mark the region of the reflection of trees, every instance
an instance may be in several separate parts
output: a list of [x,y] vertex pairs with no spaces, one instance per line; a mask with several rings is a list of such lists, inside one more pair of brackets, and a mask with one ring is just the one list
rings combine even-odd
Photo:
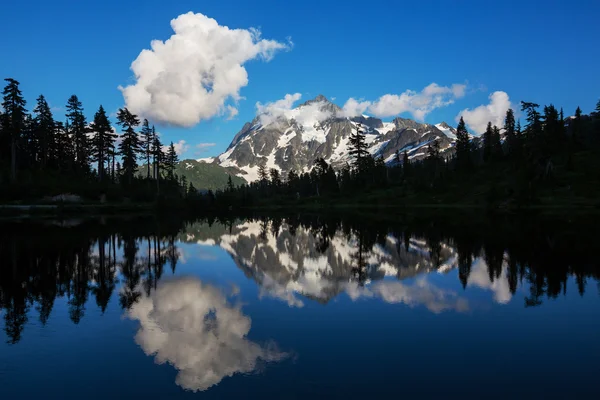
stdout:
[[[519,286],[524,284],[530,293],[524,302],[529,306],[541,304],[544,297],[552,298],[565,293],[567,279],[575,279],[579,293],[583,294],[591,277],[598,279],[599,272],[589,240],[598,235],[590,234],[584,237],[579,232],[588,231],[599,233],[599,228],[585,221],[566,225],[558,221],[531,218],[497,219],[483,220],[466,216],[441,216],[434,218],[411,216],[388,221],[369,217],[345,219],[332,215],[293,215],[273,220],[263,216],[258,218],[261,228],[257,237],[264,245],[269,231],[279,247],[279,233],[284,234],[286,244],[302,226],[302,236],[309,230],[313,247],[301,248],[313,258],[315,252],[331,258],[331,241],[336,237],[343,236],[347,242],[354,241],[359,242],[352,256],[352,266],[347,267],[352,279],[363,283],[370,279],[381,279],[381,272],[377,272],[378,265],[368,265],[376,245],[398,254],[413,254],[423,249],[427,250],[426,268],[423,272],[443,267],[445,272],[456,266],[459,280],[465,289],[470,285],[471,276],[475,264],[486,267],[486,285],[503,291],[501,298],[506,302]],[[300,272],[277,274],[273,268],[289,268],[281,265],[265,267],[272,278],[287,276],[291,279],[297,279]],[[250,252],[245,251],[244,257],[237,253],[234,258],[242,257],[245,274],[256,275],[246,266],[250,262],[257,263],[261,260],[251,260]],[[391,267],[397,268],[400,279],[406,276],[403,271],[413,264],[402,264],[405,260]],[[280,251],[287,251],[288,245],[281,247],[269,259],[278,265],[277,257]],[[391,236],[395,244],[392,249],[385,239]],[[455,251],[455,257],[448,258],[448,247]],[[250,246],[246,243],[236,251],[248,250]],[[281,290],[286,281],[278,282],[277,290]],[[339,261],[329,259],[329,264],[335,267]],[[478,269],[479,286],[483,283]],[[288,253],[283,257],[287,259],[295,254]],[[231,237],[231,220],[227,221]],[[301,262],[301,257],[293,260],[296,264]],[[579,223],[586,224],[585,230],[580,227]],[[211,237],[217,243],[220,236]],[[341,276],[338,270],[334,275]]]
[[[502,299],[510,299],[520,285],[526,289],[525,306],[538,306],[546,299],[566,294],[568,280],[573,279],[580,295],[584,295],[587,285],[600,278],[600,273],[592,240],[599,236],[600,228],[590,221],[564,223],[534,219],[522,219],[479,222],[464,218],[436,219],[435,224],[426,218],[406,217],[382,221],[372,218],[344,219],[334,215],[307,215],[295,214],[284,218],[258,218],[259,232],[239,243],[235,251],[247,252],[244,262],[250,262],[251,251],[258,241],[263,251],[256,253],[257,260],[270,268],[270,282],[256,276],[259,271],[245,267],[243,272],[274,289],[286,291],[285,282],[297,284],[307,297],[324,301],[338,294],[349,279],[360,285],[395,274],[400,279],[444,267],[444,272],[457,266],[458,278],[465,289],[474,284],[473,278],[489,280],[489,286],[504,282]],[[37,318],[44,326],[51,316],[55,300],[64,297],[68,299],[68,314],[75,324],[84,317],[90,296],[104,314],[119,282],[118,302],[128,309],[145,293],[148,297],[157,286],[167,263],[173,271],[180,259],[176,241],[184,240],[198,228],[202,239],[218,242],[223,235],[235,237],[238,225],[247,220],[220,216],[200,221],[181,234],[181,222],[108,221],[104,224],[91,221],[70,228],[40,223],[25,224],[3,221],[0,227],[0,301],[8,342],[15,343],[20,340],[28,320]],[[379,248],[389,253],[395,269],[381,270],[371,257]],[[341,241],[353,249],[348,262],[331,249]],[[309,277],[300,261],[309,257],[313,263],[325,260],[330,269],[314,265]],[[289,252],[286,266],[282,266],[279,257],[282,250]],[[295,238],[308,233],[311,238],[306,243],[294,242]],[[423,261],[418,272],[413,266],[419,259]],[[452,261],[448,262],[449,246],[452,250]]]
[[[5,222],[0,226],[0,306],[3,310],[4,330],[10,343],[16,343],[21,339],[24,328],[32,311],[36,312],[42,325],[48,322],[57,298],[66,297],[70,319],[76,324],[84,317],[90,294],[95,298],[96,306],[104,313],[115,289],[119,271],[123,279],[123,291],[119,295],[119,301],[124,307],[128,307],[139,298],[138,285],[142,282],[146,288],[155,288],[166,262],[170,260],[173,269],[177,262],[177,251],[173,234],[179,230],[179,223],[168,225],[165,230],[171,239],[153,233],[155,221],[122,224],[117,220],[107,225],[92,221],[72,227],[63,227],[40,223],[27,223]],[[144,246],[143,256],[139,248],[141,242]]]

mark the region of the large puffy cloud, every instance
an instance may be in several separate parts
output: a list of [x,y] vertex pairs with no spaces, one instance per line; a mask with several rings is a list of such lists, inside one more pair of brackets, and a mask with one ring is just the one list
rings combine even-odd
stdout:
[[510,100],[508,94],[502,91],[497,91],[489,95],[490,103],[486,105],[481,105],[473,109],[466,109],[462,111],[457,115],[456,119],[457,123],[462,115],[466,124],[476,133],[481,134],[485,132],[488,122],[499,127],[503,126],[506,113],[511,106]]
[[273,362],[283,360],[287,355],[277,350],[274,345],[262,346],[247,339],[252,320],[241,312],[240,308],[231,305],[221,290],[203,283],[197,278],[188,277],[160,283],[156,290],[149,296],[144,294],[129,310],[128,317],[140,321],[140,327],[134,339],[147,355],[154,355],[157,364],[169,363],[179,370],[176,380],[177,384],[188,390],[201,391],[219,383],[223,378],[239,373],[249,373],[254,371],[260,362]]
[[360,115],[366,111],[370,114],[377,117],[383,118],[395,116],[407,112],[412,114],[415,119],[419,120],[423,120],[427,114],[435,109],[452,104],[457,99],[464,97],[466,89],[466,84],[454,84],[450,86],[441,86],[435,83],[432,83],[419,92],[408,90],[400,94],[385,94],[375,101],[361,101],[351,98],[347,101],[343,108],[344,115],[350,117]]
[[219,25],[217,21],[202,14],[189,12],[170,21],[174,34],[166,41],[155,40],[151,42],[151,50],[144,49],[130,66],[136,78],[135,84],[120,88],[123,94],[127,107],[133,112],[157,122],[187,127],[195,125],[202,120],[227,113],[230,119],[237,114],[237,109],[231,105],[224,104],[230,99],[236,102],[240,99],[239,90],[248,84],[248,74],[243,65],[248,61],[257,58],[269,61],[278,50],[289,49],[291,45],[272,40],[261,39],[259,30],[253,28],[247,29],[233,29]]

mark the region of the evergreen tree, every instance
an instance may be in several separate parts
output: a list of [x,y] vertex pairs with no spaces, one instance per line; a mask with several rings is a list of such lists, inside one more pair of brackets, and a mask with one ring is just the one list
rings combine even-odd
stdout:
[[1,158],[10,158],[10,178],[13,183],[17,180],[17,168],[18,146],[25,128],[26,110],[25,108],[26,102],[19,87],[19,82],[11,78],[4,79],[7,83],[2,93],[3,95],[2,107],[4,111],[2,123],[2,133],[10,147],[10,152],[0,155]]
[[94,133],[92,140],[92,159],[97,162],[97,169],[99,182],[105,180],[105,166],[109,160],[109,158],[115,149],[114,143],[117,135],[113,133],[109,120],[103,107],[101,104],[94,116],[94,119],[91,125],[91,129]]
[[155,132],[153,126],[153,144],[152,148],[153,166],[153,174],[156,181],[157,187],[157,194],[160,190],[160,180],[162,176],[162,172],[161,171],[165,158],[162,148],[162,144],[158,136]]
[[117,116],[118,123],[124,130],[122,140],[119,144],[119,154],[122,160],[122,174],[128,184],[131,184],[137,168],[137,155],[140,150],[139,138],[134,128],[138,126],[140,122],[137,116],[131,113],[127,108],[118,109]]
[[281,185],[281,180],[280,175],[278,170],[272,167],[269,171],[271,185],[275,188],[279,188]]
[[56,161],[57,166],[60,171],[70,171],[73,169],[74,159],[74,147],[69,132],[68,122],[65,124],[57,120],[55,128],[56,146],[54,157]]
[[165,168],[167,175],[170,180],[175,180],[175,169],[179,160],[173,142],[171,142],[168,148],[166,153]]
[[457,163],[459,167],[464,169],[469,167],[471,164],[471,146],[468,132],[463,117],[461,117],[458,124],[457,129],[456,151]]
[[437,161],[439,159],[440,155],[440,151],[439,144],[437,140],[434,140],[432,145],[431,143],[428,145],[427,158],[429,160]]
[[230,192],[234,190],[234,186],[232,180],[231,175],[228,175],[227,188]]
[[490,161],[492,155],[493,139],[494,134],[493,129],[491,122],[488,122],[486,129],[482,137],[483,159],[486,163]]
[[560,148],[563,142],[563,130],[558,111],[551,103],[550,105],[544,107],[543,124],[544,141],[542,142],[546,145],[544,147],[545,154]]
[[46,168],[48,164],[54,162],[54,155],[56,151],[56,143],[55,139],[56,125],[50,108],[44,96],[40,95],[37,99],[36,107],[34,108],[35,118],[35,126],[36,130],[35,134],[39,148],[39,161],[42,169]]
[[400,165],[402,162],[402,158],[399,150],[396,150],[394,159],[397,164]]
[[411,166],[410,160],[408,154],[406,150],[403,153],[403,163],[402,161],[403,173],[405,178],[409,175]]
[[188,198],[193,197],[197,195],[198,195],[198,191],[195,187],[191,181],[189,184],[188,192],[187,190],[187,196]]
[[537,109],[539,105],[535,103],[521,101],[521,109],[526,113],[527,119],[526,117],[527,123],[524,130],[525,141],[530,149],[530,151],[538,151],[541,137],[542,129],[541,116]]
[[90,170],[89,161],[90,146],[87,136],[88,131],[86,118],[84,116],[82,104],[76,95],[72,95],[68,100],[66,108],[67,112],[67,120],[70,131],[70,135],[74,143],[75,163],[75,168],[78,173],[84,175],[88,174]]
[[354,158],[354,168],[360,171],[364,168],[365,163],[365,159],[370,156],[369,152],[367,150],[367,146],[364,134],[362,130],[361,124],[357,124],[356,128],[356,132],[350,136],[349,140],[350,144],[350,148],[349,155]]
[[150,177],[150,168],[152,151],[153,141],[154,127],[151,128],[147,119],[144,119],[142,125],[141,132],[140,130],[141,138],[141,146],[142,152],[145,157],[146,162],[147,166],[147,179],[151,178]]
[[491,146],[492,144],[492,149],[491,147],[493,158],[497,160],[501,159],[503,155],[503,152],[501,140],[500,129],[496,126],[494,124],[492,131],[492,135],[491,137],[492,141]]
[[594,119],[600,119],[600,98],[596,104],[594,111],[591,114]]
[[514,156],[517,151],[517,142],[515,122],[514,111],[510,108],[506,111],[506,115],[504,123],[504,127],[507,146],[508,152],[509,155]]
[[573,143],[577,144],[580,139],[581,135],[582,125],[582,112],[579,106],[578,106],[575,112],[575,119],[574,117],[571,123],[572,139]]
[[260,164],[258,169],[258,173],[259,181],[263,184],[267,183],[268,181],[269,175],[268,177],[268,172],[265,165],[264,164]]

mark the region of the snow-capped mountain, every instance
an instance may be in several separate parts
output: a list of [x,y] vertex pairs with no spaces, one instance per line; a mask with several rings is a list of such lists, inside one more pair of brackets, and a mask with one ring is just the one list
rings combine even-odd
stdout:
[[390,122],[367,116],[344,118],[342,109],[320,94],[314,99],[306,102],[292,109],[268,111],[257,116],[252,122],[246,123],[236,135],[225,152],[212,161],[224,167],[233,167],[239,170],[238,175],[250,182],[258,180],[258,168],[262,163],[268,168],[278,169],[284,175],[293,169],[299,172],[309,172],[317,158],[323,158],[336,169],[341,169],[349,160],[349,138],[360,123],[365,134],[369,152],[376,157],[383,157],[386,163],[394,163],[396,152],[408,152],[409,158],[419,160],[426,156],[428,143],[438,140],[442,154],[451,154],[456,136],[456,130],[445,123],[435,125],[420,123],[409,119],[397,118]]

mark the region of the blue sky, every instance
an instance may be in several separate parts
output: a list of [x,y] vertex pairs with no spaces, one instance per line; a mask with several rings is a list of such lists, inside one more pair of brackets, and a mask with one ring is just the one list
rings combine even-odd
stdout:
[[[67,98],[74,93],[79,96],[90,118],[100,104],[113,113],[126,102],[118,86],[138,85],[130,66],[143,49],[149,49],[151,40],[167,41],[174,33],[169,21],[190,11],[215,19],[221,34],[225,26],[234,29],[258,28],[271,50],[247,52],[257,41],[236,47],[242,54],[239,64],[247,75],[247,84],[237,84],[239,98],[236,102],[225,89],[221,97],[210,101],[224,101],[217,112],[185,82],[186,74],[197,74],[196,66],[210,68],[201,61],[207,53],[219,58],[219,41],[200,39],[198,56],[189,62],[184,58],[170,66],[170,78],[182,83],[190,100],[171,101],[162,109],[156,105],[149,108],[131,99],[131,106],[153,116],[161,133],[165,141],[185,141],[183,157],[197,158],[216,155],[223,151],[243,124],[255,117],[257,101],[264,105],[282,99],[287,94],[301,93],[301,102],[322,93],[342,107],[350,97],[373,105],[365,111],[381,110],[382,95],[398,96],[410,89],[409,96],[422,96],[424,88],[435,82],[444,93],[440,104],[429,107],[421,117],[427,122],[436,123],[444,120],[452,124],[459,113],[469,108],[470,128],[476,131],[483,120],[496,118],[494,108],[517,104],[521,100],[563,106],[568,116],[579,104],[585,113],[591,111],[600,95],[598,40],[600,36],[600,1],[422,1],[416,2],[382,1],[359,2],[347,1],[190,1],[36,1],[6,2],[2,6],[0,75],[19,79],[31,109],[36,96],[42,92],[56,109],[55,116],[62,119]],[[206,21],[192,15],[186,23],[195,39]],[[148,86],[166,96],[172,88],[171,81],[162,81],[168,92],[161,92],[156,80]],[[202,115],[185,119],[187,127],[174,127],[183,120],[173,114]],[[393,106],[378,114],[390,119],[389,114],[406,108]],[[145,61],[144,73],[158,67],[149,59]],[[453,85],[466,85],[463,93],[449,92]],[[230,108],[234,106],[238,114],[229,120]],[[414,118],[413,112],[402,112],[400,116]],[[496,92],[505,92],[505,96],[489,97]],[[491,102],[493,107],[476,109]],[[173,59],[166,51],[163,59]],[[241,72],[233,65],[232,74]],[[261,55],[273,56],[268,62]],[[222,60],[215,70],[222,71]],[[222,79],[230,83],[231,74]]]

